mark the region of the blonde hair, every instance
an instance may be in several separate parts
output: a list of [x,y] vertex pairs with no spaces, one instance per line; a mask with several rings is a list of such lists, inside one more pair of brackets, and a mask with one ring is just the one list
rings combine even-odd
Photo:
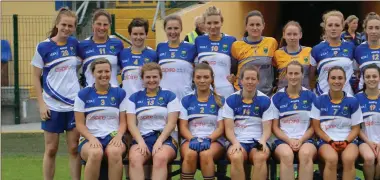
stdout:
[[159,75],[161,79],[162,77],[162,71],[160,65],[158,65],[158,64],[154,62],[149,62],[151,63],[144,64],[141,69],[141,77],[143,80],[144,74],[147,71],[157,70],[159,71]]
[[77,25],[77,17],[75,13],[76,12],[74,12],[69,9],[65,7],[61,8],[60,8],[54,22],[54,24],[51,31],[50,30],[50,34],[49,37],[51,38],[57,35],[58,33],[58,28],[55,26],[58,25],[60,22],[63,14],[64,15],[70,17],[76,18],[75,19],[75,28]]
[[322,34],[321,39],[324,40],[326,39],[325,33],[325,29],[327,21],[328,18],[332,16],[335,16],[340,18],[341,20],[341,24],[343,28],[344,22],[344,16],[340,11],[336,10],[332,10],[330,11],[329,11],[324,14],[323,13],[322,20],[323,20],[320,24],[320,25],[322,28],[323,33]]
[[[285,30],[288,29],[286,28],[290,26],[294,26],[297,27],[299,30],[301,34],[302,32],[302,28],[298,22],[294,21],[289,21],[283,28],[283,33],[285,33]],[[285,46],[286,45],[286,41],[284,40],[283,35],[281,38],[279,47]]]
[[221,18],[221,20],[222,24],[224,19],[223,17],[220,9],[214,6],[210,6],[212,7],[207,8],[204,14],[203,13],[204,22],[206,19],[206,17],[213,16],[213,15],[220,16]]
[[347,30],[348,30],[349,26],[350,23],[354,20],[358,20],[359,22],[359,18],[358,17],[354,15],[349,15],[351,16],[348,16],[344,22],[345,27],[343,28]]

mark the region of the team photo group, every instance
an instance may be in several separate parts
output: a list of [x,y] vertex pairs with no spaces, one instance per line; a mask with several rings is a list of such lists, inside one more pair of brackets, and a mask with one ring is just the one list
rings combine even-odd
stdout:
[[[131,44],[127,49],[120,40],[109,34],[112,18],[107,11],[99,9],[92,15],[92,35],[81,41],[72,36],[76,29],[77,19],[75,12],[65,8],[60,9],[48,38],[39,43],[31,63],[33,67],[33,84],[37,93],[39,112],[42,120],[41,127],[44,131],[45,149],[43,160],[43,175],[45,180],[54,180],[55,163],[60,133],[66,132],[71,176],[73,180],[79,180],[83,171],[85,180],[95,180],[99,178],[102,161],[108,162],[108,180],[121,180],[124,172],[123,159],[128,159],[128,178],[132,180],[163,180],[168,178],[168,166],[177,156],[181,157],[181,180],[193,180],[198,168],[205,180],[215,179],[215,162],[225,158],[231,163],[228,172],[232,180],[245,180],[244,166],[248,162],[252,167],[252,180],[267,180],[268,169],[267,160],[272,157],[280,162],[280,180],[313,180],[314,164],[318,159],[319,171],[325,180],[336,180],[338,167],[342,167],[342,180],[353,180],[356,176],[355,162],[362,158],[365,180],[380,179],[380,60],[380,16],[373,12],[368,13],[360,25],[357,16],[351,15],[346,19],[340,11],[333,10],[325,13],[319,22],[322,29],[321,42],[312,47],[301,46],[302,28],[298,22],[290,21],[282,27],[282,38],[278,42],[275,38],[262,36],[266,23],[263,14],[256,10],[249,12],[244,19],[246,33],[241,40],[221,32],[224,19],[221,10],[212,5],[196,21],[196,30],[186,36],[185,41],[180,36],[182,29],[181,16],[169,15],[162,21],[167,40],[152,48],[145,45],[149,29],[148,20],[135,17],[128,26]],[[152,162],[151,177],[145,177],[144,166],[148,161]],[[297,178],[292,164],[296,158],[299,165]],[[363,26],[363,32],[357,33],[358,26]]]

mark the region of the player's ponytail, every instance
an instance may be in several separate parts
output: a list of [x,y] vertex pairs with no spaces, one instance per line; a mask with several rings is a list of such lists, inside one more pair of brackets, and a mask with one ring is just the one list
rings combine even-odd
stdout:
[[195,65],[193,73],[193,80],[194,78],[195,72],[198,70],[209,70],[212,78],[212,82],[211,85],[213,89],[212,91],[216,104],[220,107],[224,106],[223,105],[221,96],[217,94],[214,81],[214,73],[211,67],[207,61],[204,61],[200,63]]
[[58,28],[56,27],[59,23],[61,20],[62,15],[65,15],[66,16],[75,18],[75,28],[77,24],[77,17],[75,13],[69,9],[65,7],[64,7],[60,9],[59,8],[58,14],[54,22],[54,24],[51,31],[50,32],[49,38],[51,38],[57,35],[58,33]]

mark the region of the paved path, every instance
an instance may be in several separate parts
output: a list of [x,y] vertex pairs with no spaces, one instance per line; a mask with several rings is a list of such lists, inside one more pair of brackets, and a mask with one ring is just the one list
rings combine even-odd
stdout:
[[39,122],[35,123],[30,123],[14,125],[2,125],[1,128],[1,133],[27,133],[44,132],[41,129],[41,123]]

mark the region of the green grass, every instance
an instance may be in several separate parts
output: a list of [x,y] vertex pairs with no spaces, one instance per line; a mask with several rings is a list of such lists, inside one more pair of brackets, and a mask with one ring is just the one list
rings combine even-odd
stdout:
[[[22,133],[18,134],[1,134],[1,150],[2,154],[1,171],[1,179],[8,180],[39,180],[43,179],[42,174],[42,163],[44,148],[44,141],[42,133]],[[55,180],[68,180],[72,178],[70,178],[68,157],[66,147],[65,135],[60,136],[59,148],[56,161],[56,165]],[[202,179],[201,171],[197,171],[195,179]],[[364,180],[363,175],[361,171],[357,171],[357,176]],[[173,171],[179,168],[179,166],[173,166]],[[171,178],[173,179],[178,180],[179,176]],[[229,176],[229,167],[227,173]],[[82,180],[83,178],[83,172],[82,174]],[[280,174],[277,172],[278,176]],[[279,167],[276,169],[279,170]]]

